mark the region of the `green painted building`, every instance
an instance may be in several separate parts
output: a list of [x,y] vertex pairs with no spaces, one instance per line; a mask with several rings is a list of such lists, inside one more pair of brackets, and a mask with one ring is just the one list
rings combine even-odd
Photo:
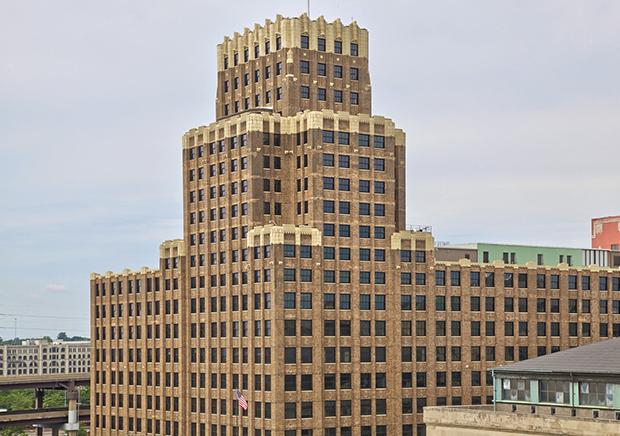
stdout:
[[515,264],[524,265],[528,263],[546,266],[556,266],[563,263],[576,267],[594,265],[605,267],[611,266],[610,250],[539,246],[509,244],[487,243],[473,243],[469,244],[445,245],[437,247],[437,259],[441,261],[454,261],[465,257],[473,262],[484,263],[492,263],[500,260],[506,264]]
[[479,261],[485,263],[489,263],[500,260],[507,264],[524,264],[532,262],[538,265],[546,265],[553,266],[562,263],[566,263],[572,266],[583,266],[583,250],[574,248],[549,247],[518,245],[479,243],[477,245],[477,253]]

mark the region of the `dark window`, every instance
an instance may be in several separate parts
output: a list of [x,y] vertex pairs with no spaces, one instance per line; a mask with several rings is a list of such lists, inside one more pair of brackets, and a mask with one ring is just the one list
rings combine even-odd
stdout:
[[353,41],[350,45],[350,55],[353,56],[358,56],[358,44],[354,42]]
[[309,47],[309,36],[307,35],[301,35],[301,48],[304,49],[308,49]]

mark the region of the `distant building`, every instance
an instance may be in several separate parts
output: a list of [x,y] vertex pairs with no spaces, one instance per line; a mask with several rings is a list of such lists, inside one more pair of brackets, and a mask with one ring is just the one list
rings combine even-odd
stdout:
[[596,218],[592,219],[592,248],[605,249],[616,251],[620,251],[620,216],[610,216],[606,217]]
[[8,345],[0,346],[0,376],[35,375],[73,373],[88,373],[90,369],[90,341],[70,342],[38,340],[22,341],[22,345]]
[[468,259],[474,262],[486,263],[501,262],[509,264],[525,265],[529,263],[539,266],[556,266],[560,264],[577,267],[595,265],[602,267],[620,267],[620,251],[614,251],[607,249],[590,249],[507,244],[485,243],[471,243],[469,244],[459,244],[445,245],[436,248],[436,259],[442,261],[457,261],[461,259]]
[[425,408],[424,415],[428,436],[461,435],[497,435],[526,433],[530,435],[620,435],[620,338],[615,338],[507,365],[494,369],[494,406],[444,407]]

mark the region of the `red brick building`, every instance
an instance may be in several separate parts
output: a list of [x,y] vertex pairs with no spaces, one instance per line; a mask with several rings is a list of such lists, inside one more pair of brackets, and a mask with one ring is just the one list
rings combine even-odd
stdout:
[[592,248],[615,250],[620,250],[620,216],[607,216],[609,217],[593,218],[592,221]]

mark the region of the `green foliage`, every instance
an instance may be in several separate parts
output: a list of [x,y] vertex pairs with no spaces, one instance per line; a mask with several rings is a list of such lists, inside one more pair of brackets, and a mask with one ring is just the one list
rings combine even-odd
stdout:
[[[0,391],[0,409],[15,410],[19,410],[30,409],[34,407],[35,399],[35,395],[34,390],[13,390],[9,391]],[[64,407],[66,405],[65,398],[65,390],[46,390],[44,397],[44,408]],[[0,436],[26,436],[27,434],[22,429],[15,428],[0,429]],[[89,388],[80,388],[80,403],[85,405],[89,404],[90,395]],[[80,429],[77,436],[86,436],[87,434],[85,429]]]
[[[21,338],[17,337],[12,339],[4,339],[0,336],[0,345],[21,345],[22,341],[30,339],[34,339],[35,340],[40,339],[46,341],[53,342],[52,338],[49,336],[44,336],[40,338]],[[87,341],[91,340],[87,337],[77,336],[68,336],[66,332],[60,332],[57,336],[58,340],[63,340],[68,342],[77,341]]]
[[66,405],[65,398],[65,391],[55,391],[49,390],[51,391],[45,391],[44,402],[44,407],[47,408],[62,407]]
[[87,341],[90,339],[88,338],[79,336],[75,336],[69,337],[66,332],[60,332],[57,337],[58,340],[61,340],[69,342],[74,341]]
[[26,432],[20,429],[16,428],[6,428],[1,430],[0,431],[0,436],[27,436]]
[[22,339],[18,338],[2,340],[4,339],[0,338],[0,345],[21,345],[21,343]]
[[80,398],[79,402],[82,404],[87,405],[90,403],[90,391],[89,387],[85,387],[85,388],[80,389]]
[[0,408],[10,410],[18,410],[29,409],[34,406],[34,390],[12,390],[10,391],[0,391]]

